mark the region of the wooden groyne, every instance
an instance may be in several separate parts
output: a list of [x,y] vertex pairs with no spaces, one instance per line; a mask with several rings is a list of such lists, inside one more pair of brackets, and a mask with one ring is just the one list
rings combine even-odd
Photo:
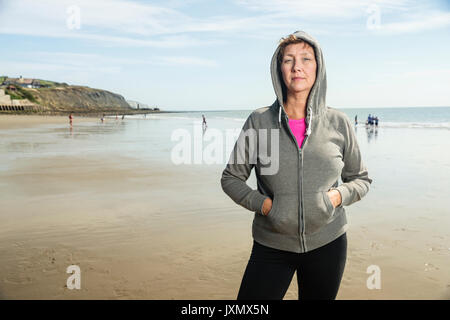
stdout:
[[35,109],[37,109],[35,105],[1,105],[0,103],[0,111],[8,112],[15,112],[20,111],[29,112],[33,112],[38,111]]

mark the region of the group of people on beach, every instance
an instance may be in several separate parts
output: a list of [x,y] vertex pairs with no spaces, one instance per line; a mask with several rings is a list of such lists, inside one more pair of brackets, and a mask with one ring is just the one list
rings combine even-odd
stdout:
[[[105,114],[103,114],[100,120],[101,120],[102,124],[105,120]],[[125,116],[125,114],[123,114],[121,119],[124,120]],[[114,119],[118,120],[118,114],[116,114],[116,118]]]
[[[365,124],[366,126],[370,126],[375,125],[377,128],[378,126],[378,122],[379,120],[377,116],[373,116],[370,114],[369,114]],[[355,127],[358,124],[357,115],[355,115]]]
[[[73,123],[73,115],[71,112],[69,115],[70,126],[72,127]],[[100,119],[101,122],[103,123],[105,120],[105,115],[104,113]],[[124,120],[125,116],[125,114],[123,114],[121,119]],[[116,114],[116,120],[118,120],[118,114]]]
[[378,127],[378,117],[376,116],[371,116],[371,113],[370,115],[369,113],[368,118],[366,121],[366,125],[370,125],[370,126],[374,125]]

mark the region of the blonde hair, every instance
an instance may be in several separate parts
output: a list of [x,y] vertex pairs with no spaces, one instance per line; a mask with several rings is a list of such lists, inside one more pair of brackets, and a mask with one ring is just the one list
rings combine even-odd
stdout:
[[281,38],[279,44],[280,49],[277,56],[278,63],[281,63],[284,55],[284,51],[287,46],[291,44],[302,43],[306,46],[310,47],[314,50],[313,46],[311,45],[307,42],[301,39],[299,39],[293,34],[291,34],[286,37]]

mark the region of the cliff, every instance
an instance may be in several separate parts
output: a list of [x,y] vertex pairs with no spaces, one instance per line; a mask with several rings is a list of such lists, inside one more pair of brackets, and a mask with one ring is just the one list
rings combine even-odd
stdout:
[[34,89],[25,89],[33,95],[35,103],[41,106],[44,112],[97,112],[120,111],[127,111],[132,109],[126,101],[123,96],[108,91],[81,86],[63,86],[61,87],[44,88]]
[[66,114],[70,112],[76,113],[95,114],[121,113],[128,114],[155,112],[160,110],[140,108],[138,111],[128,103],[123,96],[106,90],[96,89],[85,86],[78,86],[46,80],[29,78],[11,78],[7,76],[0,76],[0,112],[5,113],[21,113],[56,114]]

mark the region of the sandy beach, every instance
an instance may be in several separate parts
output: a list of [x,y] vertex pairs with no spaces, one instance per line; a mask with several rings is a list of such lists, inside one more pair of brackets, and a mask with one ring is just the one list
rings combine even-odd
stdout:
[[[117,139],[109,141],[94,139],[93,131],[108,137],[105,127],[99,127],[97,118],[74,118],[76,143],[93,140],[94,152],[60,152],[63,145],[71,146],[67,117],[2,116],[0,120],[1,150],[4,165],[0,171],[0,257],[0,299],[235,299],[250,253],[252,241],[251,228],[253,213],[236,205],[222,191],[219,180],[224,165],[173,165],[163,159],[141,157],[130,152],[119,152],[109,146],[118,145]],[[441,205],[432,189],[420,190],[421,204],[407,202],[417,196],[400,190],[398,198],[386,205],[386,195],[393,193],[380,176],[365,200],[346,208],[349,223],[347,263],[337,299],[450,299],[450,242],[448,206]],[[128,120],[127,124],[107,127],[110,132],[134,132],[138,138],[151,120]],[[81,270],[81,290],[69,290],[66,286],[68,265],[78,265]],[[381,268],[381,289],[368,289],[366,283],[368,277],[367,268],[375,264]],[[30,154],[28,143],[38,142],[41,134],[50,135],[57,145],[34,146],[35,150],[44,150]],[[298,298],[295,274],[285,299],[289,300]],[[377,166],[368,161],[369,172],[376,177],[385,167]],[[432,179],[436,176],[433,171],[423,170]],[[256,188],[253,174],[248,184]],[[21,128],[38,130],[22,133]],[[145,130],[144,138],[152,140]],[[101,146],[96,146],[94,141],[101,141]],[[48,152],[49,148],[55,148],[56,152]],[[437,197],[445,197],[445,190]],[[26,156],[19,156],[25,149]]]
[[[14,129],[29,128],[41,125],[50,124],[62,124],[69,123],[68,116],[54,116],[32,115],[0,115],[0,130],[7,129]],[[81,122],[91,122],[100,120],[96,117],[90,116],[92,117],[74,117],[73,124]]]

